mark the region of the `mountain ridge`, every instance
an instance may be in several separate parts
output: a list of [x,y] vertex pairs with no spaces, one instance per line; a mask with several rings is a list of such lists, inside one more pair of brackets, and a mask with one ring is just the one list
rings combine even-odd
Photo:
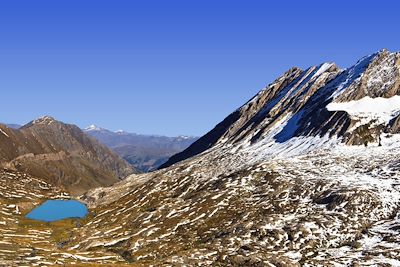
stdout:
[[[360,99],[367,96],[378,97],[392,97],[400,92],[399,86],[400,82],[399,74],[400,58],[400,53],[392,53],[384,49],[378,52],[365,57],[360,60],[353,66],[347,69],[340,69],[333,63],[326,63],[303,70],[294,67],[290,69],[229,116],[212,130],[184,151],[173,156],[159,168],[164,168],[183,160],[196,155],[219,143],[229,142],[233,143],[237,140],[241,140],[251,135],[250,142],[255,143],[260,140],[277,121],[282,120],[285,116],[289,116],[286,127],[274,137],[277,142],[284,142],[295,136],[323,135],[327,134],[331,136],[344,137],[344,142],[358,145],[367,142],[377,141],[376,133],[369,136],[360,137],[356,131],[347,131],[356,123],[345,111],[329,111],[326,107],[331,101],[342,102]],[[391,131],[398,132],[398,127],[392,127]],[[383,90],[378,90],[378,86],[384,86]],[[326,122],[322,125],[318,124],[320,121]],[[394,80],[391,84],[390,79]]]
[[[382,51],[364,58],[351,68],[340,70],[335,66],[322,64],[305,70],[291,69],[245,104],[190,147],[200,146],[201,152],[153,173],[133,175],[109,188],[99,188],[89,191],[80,198],[99,214],[76,233],[76,240],[69,246],[89,250],[103,248],[114,249],[129,262],[153,264],[252,266],[280,265],[289,266],[313,266],[348,265],[364,262],[374,265],[398,262],[400,255],[398,227],[400,223],[399,158],[400,136],[397,128],[390,126],[397,120],[400,109],[397,100],[399,93],[395,83],[400,79],[399,64],[394,61],[400,54]],[[395,102],[393,106],[373,114],[370,109],[364,110],[364,100],[372,99],[372,108],[380,103],[380,98]],[[125,222],[124,226],[108,221],[109,216]],[[109,234],[91,236],[95,228]],[[335,110],[327,110],[331,102]],[[368,73],[375,66],[378,72]]]
[[[50,259],[68,263],[73,260],[90,264],[128,264],[164,266],[373,266],[399,265],[400,256],[400,154],[400,132],[398,128],[400,109],[398,81],[400,77],[399,53],[381,51],[362,59],[350,68],[342,70],[330,63],[312,67],[305,70],[294,68],[284,74],[230,115],[193,145],[198,151],[167,167],[150,173],[134,174],[111,186],[92,189],[78,197],[90,208],[90,215],[77,226],[70,229],[68,238],[63,239],[62,248],[50,254],[49,247],[60,243],[35,243],[36,258],[25,252],[24,262],[37,263],[39,259]],[[30,252],[32,236],[23,236],[25,250]],[[19,254],[12,246],[6,245],[7,253]],[[19,174],[5,173],[6,182]],[[38,238],[49,235],[40,231]],[[5,182],[11,190],[15,184]],[[14,205],[2,210],[16,209]],[[61,194],[56,190],[51,194]],[[2,213],[9,220],[9,215]]]
[[135,171],[130,165],[121,159],[110,150],[94,140],[86,136],[77,126],[60,122],[49,116],[43,116],[28,123],[17,129],[12,129],[4,125],[0,125],[0,155],[1,166],[8,168],[23,171],[69,190],[74,194],[80,194],[93,187],[110,185],[124,178]]

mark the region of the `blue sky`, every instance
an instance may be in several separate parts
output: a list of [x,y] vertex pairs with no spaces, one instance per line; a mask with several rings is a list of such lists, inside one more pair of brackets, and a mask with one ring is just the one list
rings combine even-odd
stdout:
[[400,50],[399,16],[400,2],[390,0],[368,1],[337,0],[333,1],[299,0],[264,1],[260,0],[107,0],[25,0],[0,1],[0,121],[23,124],[41,115],[51,115],[60,120],[84,127],[93,123],[112,130],[122,129],[133,132],[172,135],[202,135],[282,73],[292,66],[306,67],[328,61],[335,61],[340,67],[348,67],[363,56],[384,48],[394,51]]

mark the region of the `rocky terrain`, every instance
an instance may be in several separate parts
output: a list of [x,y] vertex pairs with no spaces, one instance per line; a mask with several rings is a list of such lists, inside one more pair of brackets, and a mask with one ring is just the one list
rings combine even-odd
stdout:
[[398,234],[399,188],[399,144],[393,145],[385,142],[383,147],[371,147],[366,151],[364,147],[349,148],[341,146],[287,159],[277,158],[266,162],[247,164],[245,159],[252,154],[234,152],[228,159],[225,155],[230,151],[211,152],[206,157],[214,163],[204,166],[205,155],[192,160],[190,165],[183,165],[151,175],[133,176],[111,189],[97,190],[82,198],[93,206],[94,214],[91,223],[83,226],[72,241],[71,246],[77,246],[83,250],[104,249],[113,250],[129,262],[160,265],[175,265],[263,266],[346,266],[362,262],[373,264],[384,263],[400,264],[400,250]]
[[[399,122],[400,104],[399,95],[400,65],[398,59],[400,54],[384,50],[364,58],[348,69],[341,69],[331,62],[304,70],[293,68],[268,86],[183,152],[173,157],[159,171],[142,174],[134,174],[110,187],[91,189],[79,198],[90,207],[90,214],[76,226],[67,226],[68,236],[51,240],[49,246],[62,243],[58,250],[40,254],[40,259],[24,259],[27,265],[45,265],[57,264],[69,254],[80,265],[103,264],[143,266],[400,266],[400,157],[398,152],[400,148]],[[0,250],[0,259],[8,260],[7,256],[17,249],[9,246],[5,251]],[[22,231],[24,224],[18,224],[17,231]],[[50,224],[51,229],[59,229],[57,225]]]
[[113,253],[108,253],[104,251],[98,252],[85,252],[73,250],[64,250],[64,244],[73,229],[78,229],[80,224],[84,221],[76,220],[65,220],[60,222],[48,223],[33,221],[25,218],[25,216],[31,209],[45,200],[50,199],[69,199],[70,195],[65,191],[61,190],[55,186],[41,180],[20,172],[5,170],[0,170],[0,266],[52,266],[56,265],[67,266],[74,264],[80,261],[92,264],[106,264],[124,261]]
[[184,150],[199,138],[195,137],[185,136],[171,137],[152,135],[144,135],[119,131],[114,132],[106,129],[91,125],[84,130],[86,133],[95,138],[100,142],[110,148],[137,169],[141,171],[146,172],[154,170],[167,161],[171,156]]
[[100,186],[105,186],[110,185],[118,181],[135,172],[135,169],[109,149],[102,145],[98,142],[88,137],[77,127],[73,125],[65,124],[47,116],[33,121],[25,125],[18,129],[13,129],[4,125],[0,125],[0,166],[24,172],[40,178],[55,185],[63,187],[71,193],[76,195],[83,193],[89,189]]
[[[399,117],[398,82],[400,78],[398,54],[384,50],[361,59],[354,67],[342,70],[330,62],[304,71],[293,67],[182,153],[172,158],[170,163],[176,159],[185,160],[155,173],[132,176],[108,189],[96,189],[81,197],[96,211],[91,224],[83,226],[71,244],[85,250],[100,248],[114,250],[129,262],[162,265],[186,264],[191,265],[250,266],[273,266],[394,265],[400,265],[400,246],[398,238],[399,199],[399,142],[398,129],[391,123]],[[99,234],[88,237],[96,229]]]

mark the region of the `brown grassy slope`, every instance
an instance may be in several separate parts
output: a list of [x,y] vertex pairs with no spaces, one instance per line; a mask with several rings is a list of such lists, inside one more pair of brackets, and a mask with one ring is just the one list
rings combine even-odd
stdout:
[[58,186],[64,187],[73,194],[80,194],[94,187],[111,185],[117,181],[124,178],[128,175],[137,172],[129,164],[113,152],[95,140],[87,136],[76,126],[62,123],[49,117],[44,117],[28,124],[18,129],[12,129],[0,124],[0,166],[26,172],[34,176],[39,177]]

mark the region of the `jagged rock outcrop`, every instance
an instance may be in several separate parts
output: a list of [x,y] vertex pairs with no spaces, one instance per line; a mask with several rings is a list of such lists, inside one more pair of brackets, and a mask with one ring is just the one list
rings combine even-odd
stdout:
[[391,120],[387,129],[386,130],[387,132],[392,133],[400,133],[400,115],[397,116]]
[[[229,116],[212,130],[184,151],[171,157],[161,168],[163,168],[196,155],[218,144],[235,143],[247,139],[253,143],[263,140],[271,133],[271,129],[278,123],[285,124],[284,128],[273,136],[267,137],[282,143],[293,137],[306,136],[322,136],[327,135],[340,138],[349,145],[358,145],[373,142],[378,142],[379,136],[388,124],[381,122],[369,125],[370,133],[365,133],[364,126],[375,118],[360,123],[361,118],[356,118],[343,110],[330,110],[326,107],[332,102],[337,103],[356,101],[366,97],[376,98],[378,97],[389,98],[400,94],[400,53],[391,53],[385,49],[364,58],[348,69],[342,70],[332,63],[325,63],[317,67],[312,67],[304,71],[297,68],[292,68],[243,106]],[[395,126],[390,130],[396,132],[399,127]]]
[[41,178],[55,185],[62,186],[74,194],[80,194],[94,187],[110,185],[124,178],[135,171],[127,162],[123,160],[113,152],[95,140],[87,136],[77,126],[62,123],[50,117],[46,116],[33,121],[23,126],[19,129],[12,129],[4,125],[0,125],[0,160],[1,166],[25,172],[37,177]]
[[348,102],[354,100],[358,100],[364,97],[368,96],[372,98],[381,97],[388,98],[400,94],[400,53],[392,53],[385,49],[374,55],[368,62],[368,66],[361,74],[360,78],[348,86],[335,100],[337,102]]

